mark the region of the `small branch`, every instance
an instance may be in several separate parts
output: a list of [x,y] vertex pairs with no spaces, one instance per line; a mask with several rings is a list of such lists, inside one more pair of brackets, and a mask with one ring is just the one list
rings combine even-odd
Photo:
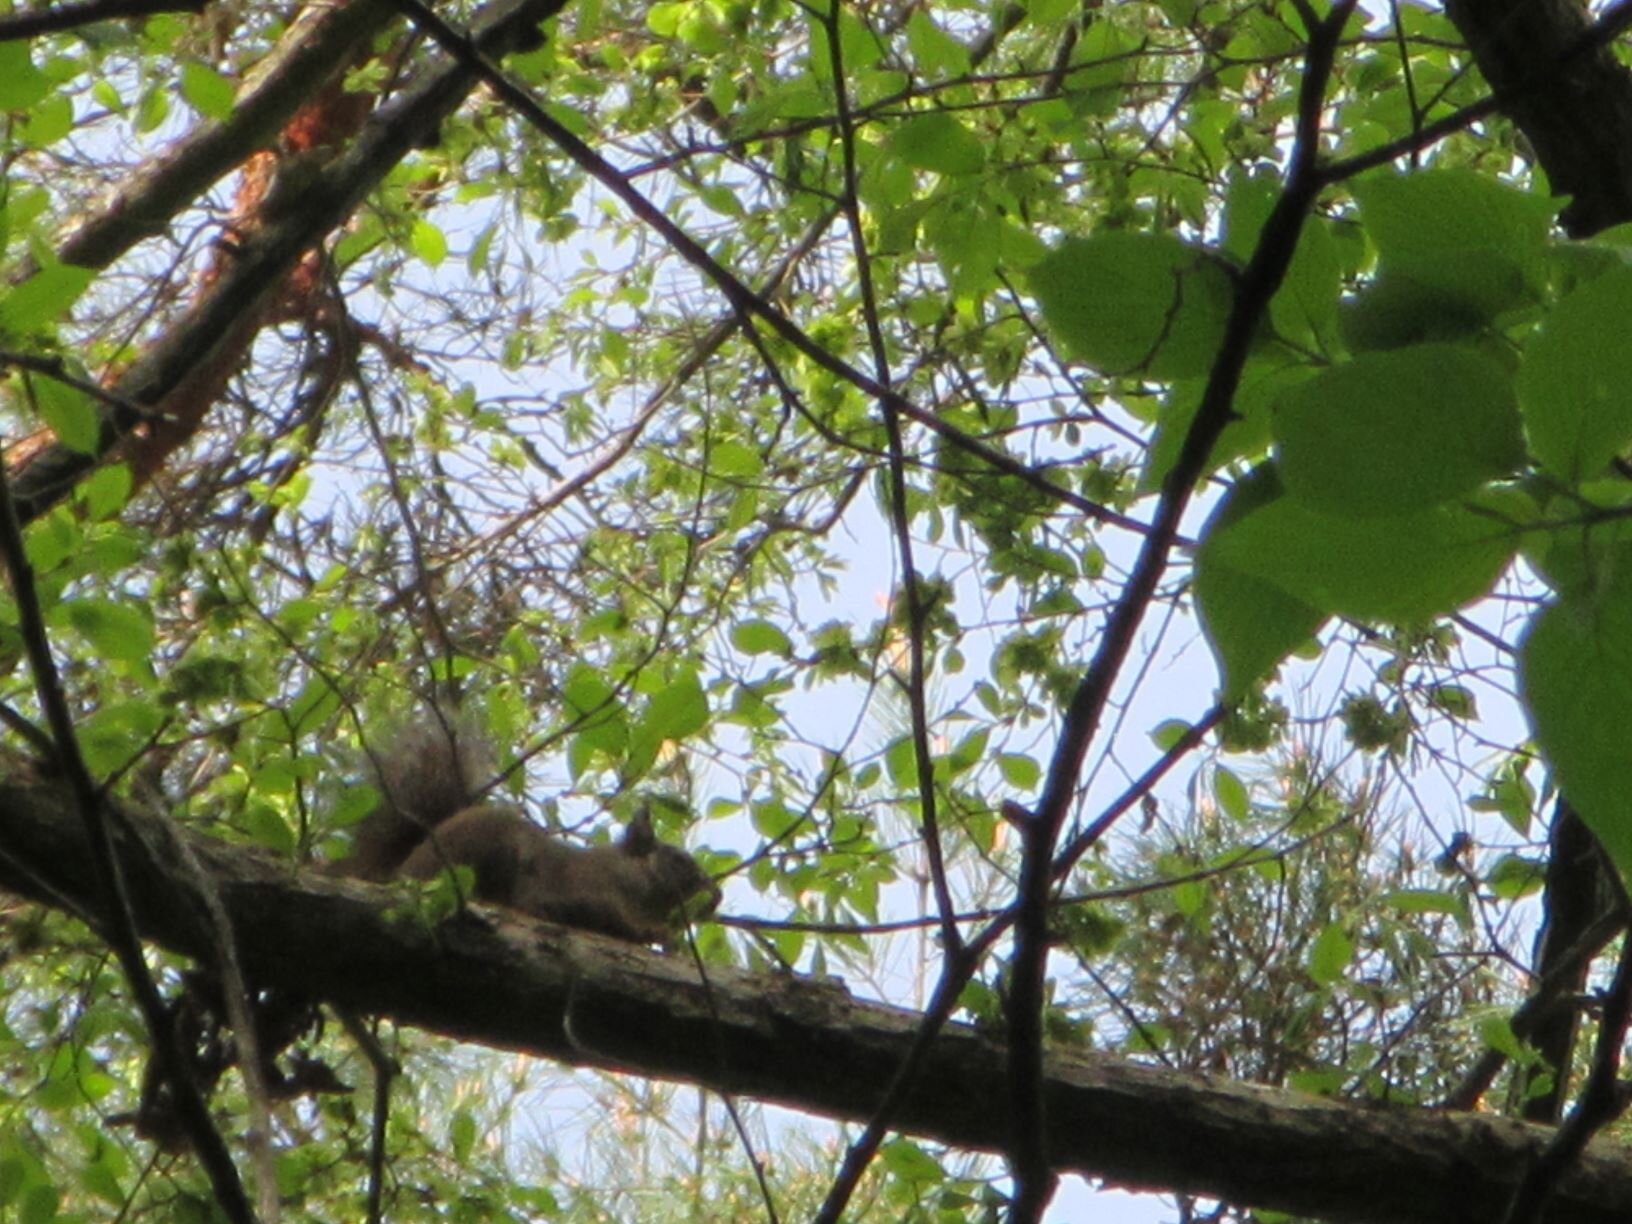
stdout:
[[1182,759],[1199,746],[1203,739],[1222,721],[1226,711],[1222,706],[1214,705],[1185,731],[1172,746],[1089,825],[1061,849],[1055,859],[1051,875],[1055,883],[1062,883],[1083,855],[1101,840],[1114,824],[1135,804],[1151,793],[1156,783]]
[[1632,938],[1624,939],[1616,973],[1604,1001],[1591,1071],[1577,1106],[1558,1129],[1551,1143],[1535,1160],[1513,1198],[1505,1218],[1505,1224],[1530,1224],[1542,1218],[1542,1212],[1566,1171],[1579,1158],[1591,1137],[1621,1114],[1629,1101],[1626,1087],[1618,1083],[1622,1047],[1632,1015]]
[[[1622,912],[1602,915],[1560,958],[1555,967],[1545,975],[1508,1021],[1516,1037],[1527,1040],[1557,1007],[1569,1005],[1562,997],[1573,988],[1581,971],[1610,940],[1625,929],[1627,920]],[[1507,1061],[1507,1055],[1488,1048],[1458,1084],[1439,1103],[1439,1109],[1465,1111],[1475,1108]]]
[[907,1094],[912,1090],[939,1035],[955,1009],[963,989],[1004,926],[995,923],[974,940],[964,946],[959,957],[949,957],[923,1016],[915,1027],[911,1046],[901,1059],[881,1099],[873,1109],[861,1136],[851,1144],[832,1184],[812,1224],[838,1224],[865,1173],[891,1127]]
[[380,1224],[383,1219],[383,1188],[391,1082],[401,1073],[401,1065],[386,1052],[376,1036],[351,1009],[340,1007],[335,1010],[342,1025],[363,1052],[370,1065],[373,1082],[373,1111],[369,1158],[369,1181],[367,1195],[367,1219],[370,1224]]
[[61,356],[32,354],[0,349],[0,369],[13,368],[49,378],[98,401],[106,406],[121,410],[133,421],[164,420],[164,414],[89,379],[71,373]]

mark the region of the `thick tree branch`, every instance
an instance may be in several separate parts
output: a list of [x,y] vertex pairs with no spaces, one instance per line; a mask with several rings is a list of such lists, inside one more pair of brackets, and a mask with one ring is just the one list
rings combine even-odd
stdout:
[[1619,0],[1593,24],[1582,0],[1446,0],[1445,11],[1468,42],[1480,69],[1495,93],[1495,104],[1512,119],[1529,140],[1556,194],[1574,197],[1559,216],[1570,235],[1581,238],[1632,218],[1632,72],[1617,59],[1609,39],[1632,20],[1632,4]]
[[10,14],[0,19],[0,42],[29,39],[43,34],[64,31],[99,22],[146,16],[166,12],[202,12],[208,0],[74,0],[55,6]]
[[272,143],[283,124],[394,18],[395,10],[384,0],[355,0],[339,6],[309,6],[296,18],[275,52],[256,68],[236,97],[232,113],[225,121],[204,121],[128,179],[114,196],[71,224],[56,253],[62,263],[95,268],[105,267],[142,240],[162,232],[174,216],[256,150]]
[[[459,1039],[565,1062],[690,1082],[837,1118],[865,1119],[922,1021],[917,1012],[855,1000],[836,982],[713,969],[705,986],[690,962],[520,919],[454,921],[433,930],[387,913],[383,889],[296,873],[260,854],[194,837],[197,859],[216,880],[238,938],[245,970],[258,980]],[[1510,1120],[1405,1109],[1370,1108],[1178,1074],[1109,1057],[1055,1051],[1044,1066],[1051,1166],[1127,1185],[1167,1188],[1333,1220],[1421,1224],[1483,1224],[1499,1217],[1525,1169],[1546,1146],[1550,1131]],[[29,779],[24,765],[8,758],[0,766],[0,884],[53,905],[89,903],[95,894],[91,864],[65,782]],[[1003,1151],[1009,1139],[1004,1113],[989,1106],[1005,1092],[1003,1045],[968,1025],[948,1024],[897,1114],[901,1129],[970,1150]],[[119,848],[138,928],[149,938],[186,955],[207,955],[211,927],[199,921],[186,876],[176,872],[166,824],[127,811]],[[1594,1143],[1563,1178],[1544,1218],[1562,1224],[1607,1224],[1632,1218],[1632,1157],[1616,1145]]]

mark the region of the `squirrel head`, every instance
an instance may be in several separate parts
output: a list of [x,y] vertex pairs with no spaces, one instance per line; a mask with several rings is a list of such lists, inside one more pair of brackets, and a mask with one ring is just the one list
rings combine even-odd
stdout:
[[647,885],[641,900],[654,919],[669,920],[681,909],[692,918],[705,917],[713,912],[722,897],[717,884],[686,851],[658,840],[653,830],[649,807],[643,806],[627,825],[617,847],[628,862],[637,865]]

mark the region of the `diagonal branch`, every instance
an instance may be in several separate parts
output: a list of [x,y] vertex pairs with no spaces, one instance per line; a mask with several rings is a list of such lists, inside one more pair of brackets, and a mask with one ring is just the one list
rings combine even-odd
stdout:
[[1285,186],[1262,230],[1256,249],[1236,282],[1234,303],[1199,407],[1175,463],[1164,481],[1160,502],[1121,597],[1111,613],[1094,656],[1069,705],[1035,815],[1023,824],[1014,954],[1007,1011],[1012,1048],[1009,1093],[1016,1142],[1011,1160],[1017,1187],[1014,1219],[1028,1223],[1038,1218],[1052,1193],[1042,1082],[1042,1015],[1048,940],[1048,903],[1056,845],[1072,806],[1082,763],[1175,542],[1180,520],[1219,437],[1231,418],[1234,396],[1255,333],[1291,261],[1306,217],[1321,187],[1317,159],[1326,88],[1340,36],[1357,0],[1339,0],[1325,19],[1311,25],[1293,144]]
[[[267,199],[263,225],[247,238],[218,280],[111,388],[116,395],[134,404],[155,408],[196,379],[209,379],[222,361],[233,360],[254,334],[262,315],[302,256],[338,226],[415,145],[435,142],[441,123],[464,101],[479,77],[465,64],[456,61],[429,72],[422,82],[371,115],[358,138],[343,152]],[[12,479],[19,519],[29,522],[61,499],[142,421],[126,409],[116,408],[104,415],[97,450],[87,455],[59,443],[40,450]],[[564,0],[500,0],[488,8],[477,38],[491,54],[501,54],[535,40],[539,23],[558,12]]]

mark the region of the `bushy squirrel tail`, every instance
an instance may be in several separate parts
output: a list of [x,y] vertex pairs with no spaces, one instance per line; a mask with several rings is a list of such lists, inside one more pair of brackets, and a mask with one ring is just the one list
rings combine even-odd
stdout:
[[366,777],[380,795],[375,807],[356,827],[351,852],[333,867],[338,873],[372,881],[389,880],[432,830],[475,802],[477,786],[493,776],[492,750],[486,740],[464,720],[433,712],[381,739],[368,751]]

